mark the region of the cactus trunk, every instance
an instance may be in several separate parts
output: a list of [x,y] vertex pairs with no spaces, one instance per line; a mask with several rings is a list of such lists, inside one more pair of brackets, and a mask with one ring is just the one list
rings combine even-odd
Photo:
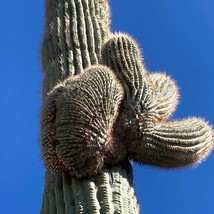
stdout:
[[44,97],[49,92],[58,81],[62,80],[71,75],[75,75],[83,71],[83,69],[93,64],[98,64],[101,59],[101,51],[102,43],[109,37],[110,31],[110,22],[108,1],[104,0],[100,1],[96,0],[46,0],[46,18],[45,31],[41,49],[42,55],[42,62],[44,74],[44,86],[43,84]]
[[[108,0],[46,0],[46,17],[45,32],[42,44],[42,64],[44,73],[43,92],[43,101],[49,91],[60,81],[66,78],[80,73],[86,68],[92,65],[101,63],[101,49],[103,42],[109,38],[110,34],[110,14]],[[56,214],[105,213],[128,213],[132,214],[139,213],[139,208],[132,184],[132,167],[128,160],[113,167],[109,167],[103,170],[97,175],[90,178],[79,180],[66,173],[55,175],[46,170],[45,185],[41,214]]]
[[130,163],[126,163],[126,165],[113,167],[110,169],[103,170],[99,175],[89,179],[79,180],[72,177],[67,174],[56,175],[54,176],[48,172],[46,174],[46,183],[43,198],[43,202],[41,212],[41,214],[81,214],[88,213],[92,214],[104,213],[102,214],[119,213],[127,213],[132,214],[139,213],[139,208],[134,191],[132,187],[132,176],[131,167]]

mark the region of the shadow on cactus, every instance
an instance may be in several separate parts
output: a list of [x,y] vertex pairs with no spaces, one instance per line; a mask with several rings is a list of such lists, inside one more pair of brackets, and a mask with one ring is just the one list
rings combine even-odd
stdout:
[[211,126],[203,120],[195,117],[176,121],[166,121],[175,110],[178,100],[178,90],[174,81],[164,73],[148,73],[144,66],[139,47],[132,38],[124,34],[117,34],[112,36],[104,45],[102,49],[102,60],[104,65],[91,66],[85,70],[82,74],[72,77],[72,76],[56,85],[52,91],[48,94],[43,110],[42,129],[42,148],[43,158],[48,169],[54,173],[67,172],[78,178],[83,178],[95,175],[108,165],[114,165],[127,159],[131,159],[137,162],[167,168],[171,168],[180,167],[197,164],[206,158],[212,150],[213,144],[213,132]]

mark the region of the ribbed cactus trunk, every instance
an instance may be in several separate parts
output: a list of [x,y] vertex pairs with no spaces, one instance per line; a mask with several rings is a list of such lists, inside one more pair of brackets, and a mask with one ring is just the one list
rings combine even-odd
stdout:
[[101,48],[103,43],[110,35],[110,22],[108,0],[46,0],[46,17],[45,32],[42,47],[42,62],[44,74],[44,84],[43,86],[44,96],[52,89],[55,84],[71,75],[75,75],[83,71],[83,69],[91,65],[100,63],[101,57]]
[[[44,74],[43,93],[43,100],[45,100],[47,94],[54,86],[57,82],[61,81],[69,76],[78,74],[91,65],[101,63],[101,49],[103,42],[109,38],[110,34],[110,25],[109,6],[107,0],[46,0],[46,17],[45,32],[42,47],[42,62]],[[66,173],[53,174],[47,170],[45,180],[45,186],[41,211],[41,214],[72,214],[89,213],[93,214],[100,213],[106,214],[109,213],[128,213],[132,214],[139,213],[139,207],[132,185],[132,167],[129,161],[127,160],[116,166],[107,168],[97,175],[90,178],[79,180]]]
[[132,176],[131,167],[129,164],[126,166],[118,166],[102,171],[99,175],[89,179],[78,180],[65,173],[57,176],[50,173],[46,171],[45,187],[42,206],[41,210],[41,214],[78,214],[83,213],[96,214],[101,213],[105,214],[116,213],[125,213],[132,214],[139,213],[139,208],[134,191],[132,185]]

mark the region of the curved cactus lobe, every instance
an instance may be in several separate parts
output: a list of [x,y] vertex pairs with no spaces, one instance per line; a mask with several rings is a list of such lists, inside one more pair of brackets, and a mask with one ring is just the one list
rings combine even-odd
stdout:
[[178,90],[174,81],[169,77],[164,74],[158,73],[152,74],[148,74],[143,64],[141,55],[140,50],[138,46],[134,40],[130,36],[123,34],[116,34],[111,37],[105,44],[103,48],[102,54],[104,63],[113,69],[116,74],[121,80],[125,86],[128,99],[127,103],[136,109],[137,109],[137,114],[144,114],[151,115],[155,119],[159,121],[168,118],[175,109],[177,103],[178,97]]
[[[69,78],[59,84],[49,93],[45,107],[44,112],[42,140],[44,158],[47,166],[51,171],[56,172],[63,167],[56,166],[51,162],[53,158],[58,158],[60,163],[62,163],[70,174],[80,177],[90,176],[99,172],[102,168],[105,160],[106,163],[116,162],[122,159],[125,154],[120,151],[121,156],[116,153],[121,149],[120,145],[115,143],[112,135],[114,123],[117,117],[120,104],[123,98],[123,90],[120,84],[111,70],[103,66],[92,66],[84,71],[81,75]],[[46,111],[50,115],[51,121],[46,119],[47,118]],[[108,159],[110,154],[115,159]],[[48,133],[50,130],[50,126],[52,130],[52,134]],[[50,152],[52,154],[49,159]],[[51,107],[53,110],[49,111]]]
[[179,95],[178,88],[174,80],[173,80],[168,76],[164,73],[151,73],[153,74],[149,74],[149,78],[155,90],[156,95],[156,99],[157,101],[155,107],[151,110],[157,113],[155,115],[155,120],[158,121],[162,121],[170,117],[173,112],[175,111],[178,101]]
[[57,173],[65,171],[66,167],[58,157],[56,153],[56,140],[55,142],[56,128],[55,124],[56,116],[56,101],[55,101],[60,95],[62,91],[62,87],[58,87],[48,98],[47,103],[46,101],[43,105],[42,120],[42,143],[41,141],[42,149],[42,155],[45,162],[46,166],[52,170],[50,171]]
[[139,120],[146,108],[152,105],[154,100],[149,97],[148,96],[151,89],[149,85],[147,72],[142,63],[142,59],[139,48],[134,40],[129,36],[125,34],[117,34],[111,36],[109,40],[104,44],[102,52],[103,63],[110,67],[121,81],[123,85],[125,93],[125,99],[123,103],[123,107],[121,110],[120,117],[118,118],[116,131],[119,138],[124,139],[121,141],[126,141],[127,136],[129,137],[133,137],[138,134]]
[[59,80],[62,80],[69,76],[82,72],[85,68],[93,64],[99,64],[101,57],[101,49],[103,41],[107,39],[110,33],[110,15],[108,1],[104,0],[97,3],[97,0],[46,0],[46,21],[45,32],[42,44],[42,62],[44,73],[44,94],[50,91]]
[[111,68],[123,83],[123,84],[126,89],[126,95],[128,100],[137,103],[141,101],[143,96],[145,96],[146,92],[147,83],[146,82],[146,71],[142,63],[142,59],[139,48],[135,41],[129,36],[125,34],[115,34],[104,44],[102,52],[103,62],[105,64]]
[[197,118],[191,118],[178,121],[165,122],[148,127],[142,127],[142,137],[140,142],[134,142],[130,143],[129,149],[132,159],[138,162],[144,163],[161,167],[170,168],[181,167],[196,164],[200,162],[206,158],[211,151],[213,147],[213,132],[211,126],[207,124],[204,120]]

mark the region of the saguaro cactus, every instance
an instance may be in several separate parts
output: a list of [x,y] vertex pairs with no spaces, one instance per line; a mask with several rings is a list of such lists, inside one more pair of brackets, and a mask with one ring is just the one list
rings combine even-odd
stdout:
[[[42,151],[47,168],[45,180],[45,185],[41,214],[70,213],[139,213],[139,207],[132,185],[132,169],[131,165],[127,159],[119,164],[110,167],[106,167],[96,176],[80,180],[65,170],[72,169],[72,162],[64,164],[59,160],[55,147],[58,142],[54,142],[56,133],[55,120],[56,101],[54,100],[60,92],[60,86],[55,86],[56,92],[51,91],[58,82],[84,72],[85,69],[91,65],[96,65],[101,63],[101,49],[104,41],[108,39],[110,35],[110,27],[109,6],[107,0],[46,0],[46,17],[45,32],[42,47],[42,62],[44,74],[43,93],[43,102],[44,100],[42,123]],[[73,168],[79,167],[80,171],[70,170],[75,174],[87,174],[86,168],[81,168],[81,163],[77,161],[79,163]],[[114,75],[108,77],[119,86],[119,93],[122,94],[120,85]],[[109,122],[103,121],[106,125],[110,125],[111,118]],[[101,87],[102,92],[108,93],[108,87],[105,92]],[[89,127],[91,119],[89,117],[88,123]],[[102,102],[102,104],[109,105],[109,103]],[[108,112],[114,117],[114,113]],[[86,136],[84,143],[88,141]],[[105,109],[110,109],[107,105]],[[80,119],[79,125],[82,126]],[[99,126],[100,130],[104,127]],[[87,112],[87,109],[81,108]],[[103,83],[104,79],[100,78]],[[111,83],[107,82],[107,86]],[[99,84],[100,82],[94,83]]]
[[127,213],[131,214],[139,213],[139,208],[132,184],[132,169],[130,160],[162,167],[172,168],[195,164],[203,160],[210,152],[213,146],[213,135],[212,128],[203,120],[199,118],[191,118],[178,121],[165,122],[170,115],[175,110],[178,98],[178,90],[174,81],[164,73],[149,73],[145,68],[139,47],[131,37],[124,34],[114,34],[110,32],[109,6],[107,0],[46,0],[46,18],[45,33],[42,45],[42,59],[44,74],[41,143],[42,156],[47,169],[41,214],[68,213]]

